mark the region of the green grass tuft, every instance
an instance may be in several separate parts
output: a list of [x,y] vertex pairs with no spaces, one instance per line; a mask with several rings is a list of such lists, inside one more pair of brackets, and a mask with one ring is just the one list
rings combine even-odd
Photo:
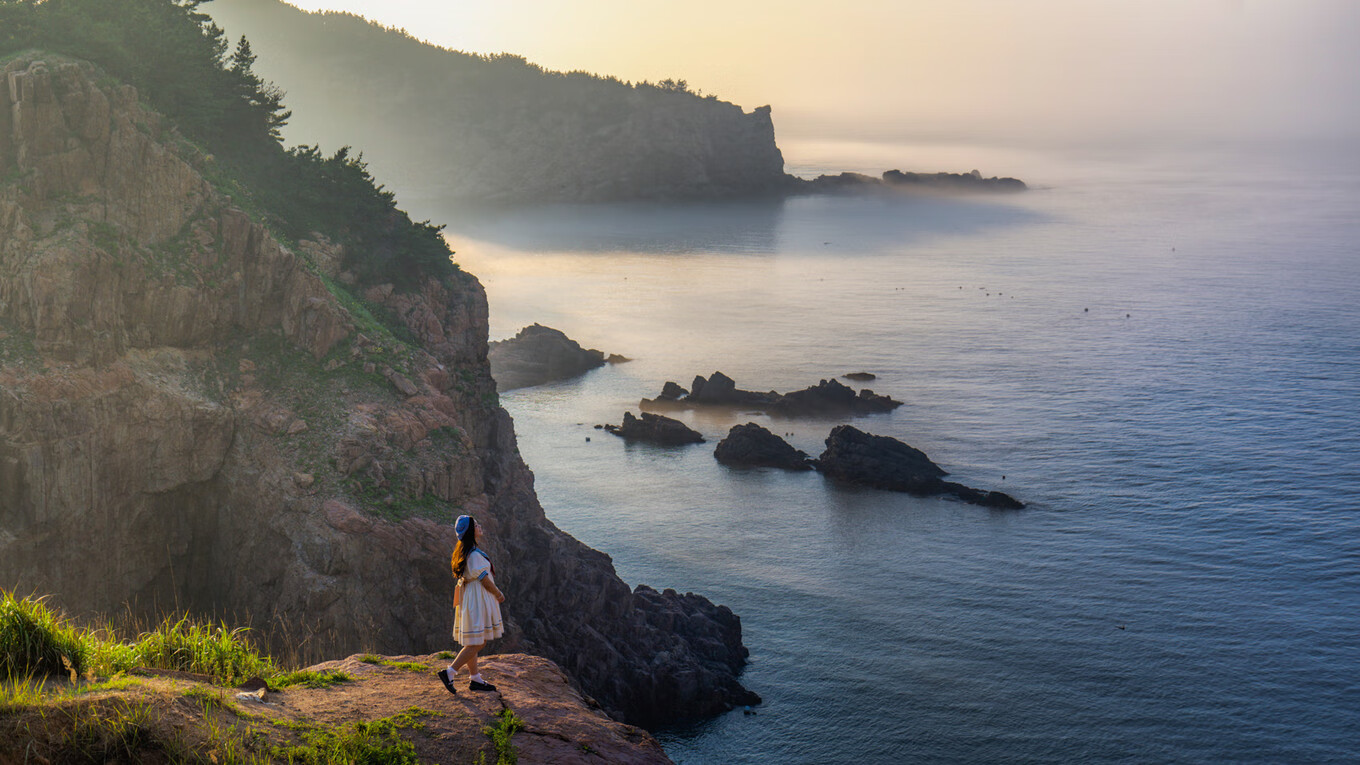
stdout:
[[334,763],[364,763],[368,765],[414,765],[419,762],[414,745],[400,734],[401,729],[422,729],[419,717],[436,716],[440,713],[413,707],[395,716],[370,722],[364,721],[356,722],[345,728],[305,730],[301,732],[303,744],[287,747],[275,747],[271,754],[277,759],[301,765],[330,765]]
[[499,722],[495,725],[485,727],[482,732],[491,739],[496,751],[496,758],[495,765],[517,765],[517,754],[512,742],[514,734],[526,728],[523,720],[516,715],[513,710],[507,707],[497,715]]
[[21,713],[42,704],[46,698],[45,687],[47,678],[30,676],[16,677],[9,680],[0,680],[0,716]]
[[319,672],[308,670],[300,670],[298,671],[281,673],[269,678],[270,684],[278,688],[294,687],[299,686],[311,689],[322,689],[346,682],[350,682],[354,679],[345,672],[337,670],[331,670]]
[[136,645],[136,655],[142,666],[210,675],[215,683],[223,685],[236,685],[250,678],[274,674],[275,670],[271,661],[258,653],[247,639],[248,630],[244,628],[231,629],[222,624],[198,623],[185,616],[175,620],[173,616],[165,619],[156,629],[141,636]]
[[400,662],[394,661],[378,656],[371,654],[365,654],[359,658],[359,661],[364,663],[395,668],[413,672],[425,672],[432,671],[431,667],[424,664],[412,662]]
[[79,674],[84,672],[90,651],[87,642],[79,631],[60,613],[46,606],[43,598],[16,598],[13,593],[0,590],[0,679],[9,679],[18,676],[43,675],[74,672]]

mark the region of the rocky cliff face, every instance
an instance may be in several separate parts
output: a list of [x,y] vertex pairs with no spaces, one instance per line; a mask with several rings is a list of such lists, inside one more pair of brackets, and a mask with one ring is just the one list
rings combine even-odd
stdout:
[[0,585],[51,594],[75,613],[188,610],[252,622],[278,641],[307,641],[301,650],[424,653],[450,646],[452,516],[469,511],[485,522],[511,629],[501,649],[536,652],[558,662],[611,713],[633,723],[712,712],[753,699],[734,679],[744,661],[739,621],[729,610],[697,596],[626,587],[607,558],[549,523],[534,494],[532,474],[520,459],[510,418],[498,405],[486,358],[486,298],[478,281],[465,273],[403,293],[383,284],[351,295],[335,247],[322,240],[285,247],[209,183],[215,164],[179,137],[171,124],[140,106],[135,90],[104,81],[88,64],[27,56],[6,64],[0,88]]

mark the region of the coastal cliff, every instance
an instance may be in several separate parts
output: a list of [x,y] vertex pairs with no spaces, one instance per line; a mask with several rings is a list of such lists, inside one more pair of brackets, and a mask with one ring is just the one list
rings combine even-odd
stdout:
[[333,147],[359,145],[377,174],[413,194],[446,202],[502,203],[717,198],[773,193],[789,186],[768,106],[747,112],[736,105],[689,91],[681,82],[631,83],[579,72],[550,72],[512,55],[480,56],[439,48],[344,12],[305,12],[277,0],[217,0],[207,9],[230,36],[247,35],[259,57],[257,70],[286,90],[296,114],[287,132],[289,139]]
[[460,272],[406,286],[355,281],[342,248],[320,237],[285,244],[218,186],[216,162],[139,101],[138,93],[79,61],[30,52],[7,62],[0,85],[0,584],[47,593],[74,613],[191,611],[252,623],[274,642],[304,640],[320,657],[367,649],[406,655],[450,647],[452,517],[468,511],[483,521],[506,603],[508,631],[500,650],[536,653],[555,661],[615,718],[636,723],[715,712],[756,699],[735,680],[746,656],[737,616],[699,596],[625,585],[607,557],[558,530],[544,515],[488,369],[486,294],[473,276]]

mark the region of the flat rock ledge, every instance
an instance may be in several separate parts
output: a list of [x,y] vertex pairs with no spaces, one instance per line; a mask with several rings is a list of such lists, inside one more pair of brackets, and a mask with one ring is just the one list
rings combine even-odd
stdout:
[[355,724],[394,719],[398,736],[411,744],[419,763],[497,762],[497,751],[483,729],[500,723],[498,716],[508,707],[525,725],[510,741],[520,765],[610,763],[660,765],[671,762],[655,738],[643,729],[612,720],[570,684],[562,670],[548,659],[524,654],[488,655],[479,659],[484,677],[498,687],[496,692],[471,692],[466,672],[456,678],[457,695],[450,695],[434,673],[448,664],[452,653],[409,656],[356,655],[307,668],[315,672],[340,671],[352,679],[323,688],[290,687],[276,690],[259,681],[237,688],[222,688],[184,672],[138,677],[114,690],[91,690],[60,702],[61,715],[45,704],[12,711],[0,717],[0,762],[84,762],[91,756],[70,744],[82,727],[97,731],[99,719],[123,720],[129,708],[144,710],[139,737],[119,751],[119,762],[199,761],[217,761],[224,741],[234,741],[241,751],[264,760],[289,747],[305,745],[309,735],[327,731],[353,731]]
[[652,413],[643,412],[639,417],[634,417],[630,411],[625,413],[621,425],[603,425],[604,430],[630,441],[641,441],[670,446],[704,442],[702,435],[675,419]]
[[1026,505],[1006,494],[996,491],[986,492],[942,479],[949,474],[928,458],[925,453],[891,437],[870,435],[846,424],[833,429],[826,440],[826,450],[816,459],[816,468],[829,478],[846,483],[908,493],[918,496],[951,496],[965,502],[995,509],[1022,509]]
[[813,469],[813,464],[807,454],[795,448],[767,429],[755,423],[732,426],[727,436],[716,447],[714,456],[720,463],[733,467],[768,467],[800,471]]
[[817,385],[789,393],[748,391],[737,388],[734,380],[718,370],[707,378],[695,376],[689,391],[672,381],[666,382],[658,398],[641,400],[640,407],[645,410],[686,409],[704,407],[735,407],[789,417],[814,417],[857,416],[889,412],[903,404],[888,396],[880,395],[866,388],[858,392],[834,379],[820,381]]
[[607,357],[602,351],[584,348],[561,331],[535,323],[522,329],[514,338],[488,343],[488,357],[491,367],[491,373],[501,391],[534,386],[575,377],[609,363],[621,363],[628,360],[616,354]]

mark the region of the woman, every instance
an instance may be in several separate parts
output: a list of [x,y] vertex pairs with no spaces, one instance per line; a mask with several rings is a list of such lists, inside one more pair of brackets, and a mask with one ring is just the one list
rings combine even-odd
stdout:
[[475,691],[495,691],[496,687],[485,680],[478,671],[477,655],[487,642],[504,634],[499,604],[505,600],[505,596],[496,586],[493,573],[494,569],[487,555],[477,547],[480,526],[469,515],[461,515],[453,525],[458,539],[452,558],[452,570],[457,581],[454,598],[455,612],[453,637],[462,647],[449,667],[437,673],[447,690],[456,694],[452,680],[461,666],[467,666],[470,676],[469,689]]

